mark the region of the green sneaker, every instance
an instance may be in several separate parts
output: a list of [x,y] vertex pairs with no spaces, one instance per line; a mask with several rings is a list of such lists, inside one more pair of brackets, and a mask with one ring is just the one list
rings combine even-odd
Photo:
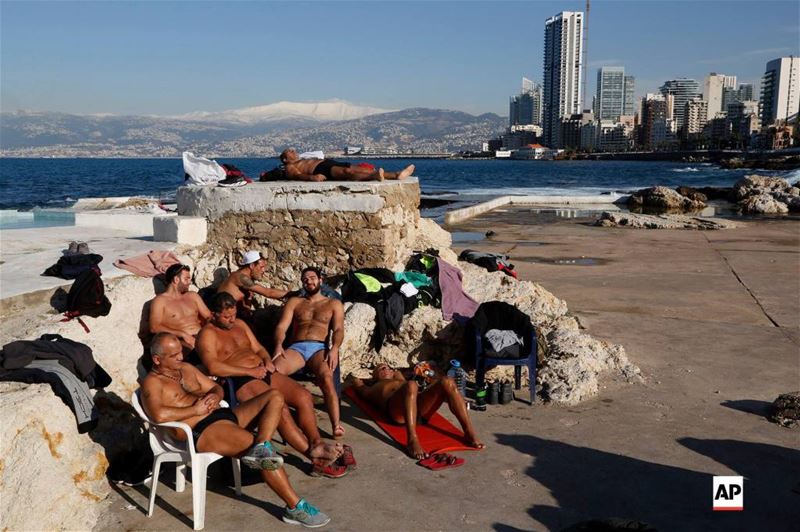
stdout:
[[249,468],[260,470],[274,471],[282,467],[284,460],[274,449],[269,441],[262,442],[264,443],[254,445],[245,455],[241,457],[241,461]]
[[301,525],[308,528],[316,528],[324,526],[330,522],[330,517],[322,512],[302,498],[293,509],[285,507],[282,519],[285,523],[296,525]]

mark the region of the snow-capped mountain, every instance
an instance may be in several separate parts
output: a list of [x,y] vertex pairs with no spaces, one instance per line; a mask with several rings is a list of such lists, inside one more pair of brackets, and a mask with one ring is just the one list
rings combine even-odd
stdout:
[[219,123],[231,123],[251,125],[260,123],[290,120],[297,120],[317,122],[343,121],[363,118],[370,115],[385,113],[394,110],[368,106],[358,105],[339,100],[332,100],[323,102],[293,102],[285,101],[259,106],[215,112],[199,111],[173,117],[180,120],[197,121],[209,121]]

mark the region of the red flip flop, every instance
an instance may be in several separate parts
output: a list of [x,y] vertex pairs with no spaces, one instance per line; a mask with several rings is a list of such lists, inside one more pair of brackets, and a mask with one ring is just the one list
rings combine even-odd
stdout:
[[431,470],[437,470],[449,468],[458,467],[464,464],[466,460],[447,453],[436,453],[425,459],[419,461],[418,464]]

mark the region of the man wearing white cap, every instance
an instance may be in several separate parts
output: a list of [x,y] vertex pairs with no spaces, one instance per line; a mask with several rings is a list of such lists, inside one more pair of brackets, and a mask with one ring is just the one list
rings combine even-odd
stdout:
[[259,294],[265,297],[278,300],[284,298],[289,291],[265,287],[256,283],[264,274],[266,262],[258,250],[250,250],[242,253],[241,268],[233,273],[220,285],[217,292],[227,292],[236,300],[239,317],[247,321],[252,315],[252,300],[253,294]]

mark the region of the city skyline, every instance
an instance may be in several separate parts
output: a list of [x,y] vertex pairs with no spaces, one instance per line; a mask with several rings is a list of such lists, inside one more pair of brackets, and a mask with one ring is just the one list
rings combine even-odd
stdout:
[[[3,82],[0,104],[3,111],[26,109],[80,113],[147,114],[163,115],[233,109],[284,101],[327,101],[334,99],[387,108],[427,107],[507,115],[509,95],[517,93],[521,75],[544,84],[542,29],[547,19],[563,11],[584,11],[585,2],[516,2],[491,4],[455,3],[233,3],[28,3],[3,1],[0,5],[0,65]],[[758,83],[768,61],[798,53],[800,7],[794,2],[759,2],[759,24],[751,24],[749,4],[742,2],[607,2],[595,0],[589,18],[586,108],[596,92],[594,71],[604,66],[621,66],[636,79],[636,98],[656,91],[666,80],[687,77],[701,82],[712,71],[738,77],[739,84]],[[300,39],[295,35],[298,18],[308,35]],[[348,32],[336,29],[345,24]]]

